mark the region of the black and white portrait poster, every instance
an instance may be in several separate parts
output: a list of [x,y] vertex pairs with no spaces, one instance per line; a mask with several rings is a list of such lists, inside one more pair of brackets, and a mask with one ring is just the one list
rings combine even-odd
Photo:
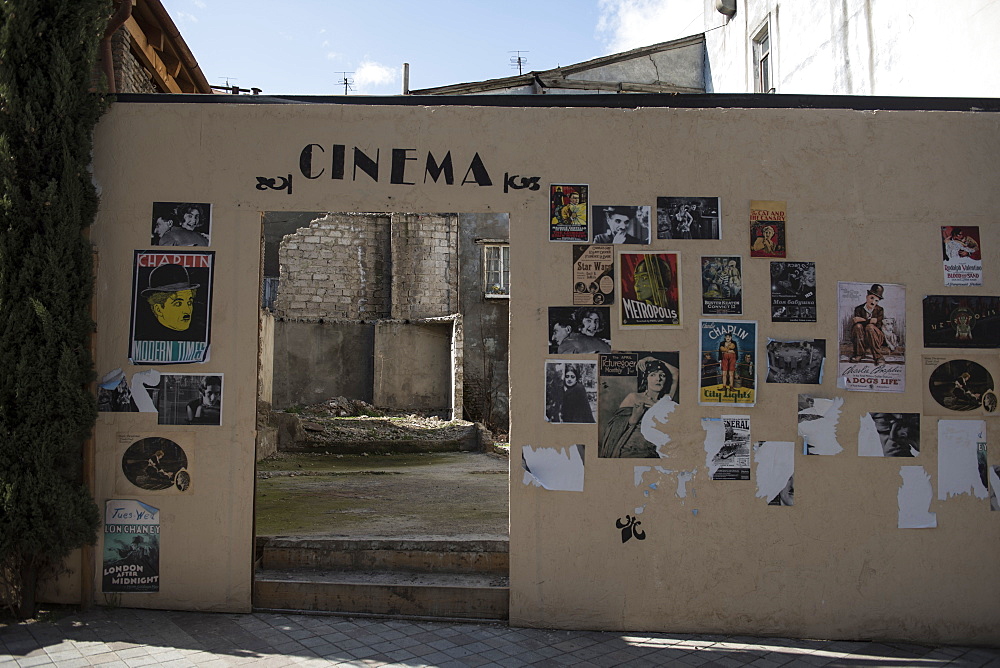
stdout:
[[613,245],[573,245],[573,304],[577,306],[590,305],[613,305],[615,286]]
[[917,457],[920,453],[920,413],[893,413],[871,412],[861,415],[858,439],[858,455],[877,457]]
[[221,424],[223,393],[223,374],[161,374],[156,396],[158,419],[157,423],[161,425],[202,425],[217,426]]
[[905,286],[897,284],[838,282],[838,387],[846,390],[876,392],[905,392],[906,313],[905,304]]
[[594,205],[592,212],[594,235],[593,240],[595,244],[650,244],[650,207],[635,205],[613,206],[602,206]]
[[766,383],[822,384],[825,363],[826,341],[821,339],[784,341],[768,339],[766,347],[768,368]]
[[658,458],[667,456],[663,449],[671,440],[667,428],[670,417],[679,403],[679,352],[634,351],[605,354],[599,357],[598,429],[599,433],[598,456],[602,458]]
[[549,241],[567,241],[579,243],[589,241],[590,230],[588,225],[589,193],[589,186],[582,184],[550,184],[550,209],[549,213],[550,225]]
[[982,286],[983,272],[982,250],[980,244],[980,232],[978,226],[941,226],[944,279],[944,285],[948,287],[971,286]]
[[104,524],[104,542],[101,592],[159,592],[160,515],[159,509],[132,499],[113,499],[106,501]]
[[186,492],[191,488],[191,463],[188,456],[178,443],[166,437],[153,437],[137,438],[128,434],[119,434],[119,442],[126,442],[128,446],[122,456],[121,464],[123,474],[130,483],[144,490],[154,492],[166,490]]
[[924,346],[928,348],[1000,348],[1000,296],[944,295],[928,295],[923,298],[923,326]]
[[770,262],[771,284],[771,304],[772,322],[816,322],[817,313],[816,302],[816,277],[815,262]]
[[721,239],[722,234],[721,221],[721,203],[719,197],[670,197],[662,196],[657,198],[657,239]]
[[606,353],[611,351],[610,306],[582,306],[580,307],[549,307],[549,354],[585,354]]
[[935,356],[923,356],[923,365],[926,382],[923,414],[956,417],[982,417],[996,415],[998,400],[996,389],[996,380],[1000,371],[1000,360],[994,355],[964,355],[960,359]]
[[546,385],[546,400],[545,417],[548,422],[557,423],[595,423],[597,407],[597,362],[573,360],[550,360],[545,363]]
[[134,364],[173,364],[203,362],[208,360],[214,267],[214,251],[168,253],[147,250],[135,251],[133,274],[129,360]]
[[742,258],[738,256],[701,256],[702,291],[702,315],[743,315],[742,270]]
[[154,202],[152,208],[151,246],[211,246],[211,204],[200,203]]
[[643,253],[621,251],[619,255],[619,273],[621,289],[621,327],[628,328],[670,327],[677,328],[682,327],[681,308],[680,257],[678,252]]

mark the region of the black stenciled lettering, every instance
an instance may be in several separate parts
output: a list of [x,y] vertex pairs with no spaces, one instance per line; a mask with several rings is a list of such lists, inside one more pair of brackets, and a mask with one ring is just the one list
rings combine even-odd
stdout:
[[406,153],[415,151],[417,149],[396,148],[392,148],[392,159],[390,179],[390,183],[397,184],[414,185],[414,182],[405,181],[405,170],[407,161],[416,161],[417,157],[408,157]]
[[378,182],[378,170],[380,155],[380,149],[376,149],[376,154],[374,160],[359,148],[354,146],[353,157],[354,168],[352,178],[356,181],[357,172],[359,168],[370,177],[373,181]]
[[447,152],[441,163],[438,164],[432,153],[428,151],[425,167],[424,183],[426,183],[429,175],[436,184],[443,171],[446,185],[454,185],[454,173],[452,160],[450,151]]
[[312,143],[306,145],[300,153],[299,162],[300,171],[305,178],[310,179],[315,179],[322,175],[325,170],[321,169],[317,174],[312,174],[313,149],[318,148],[321,152],[326,150],[321,145]]
[[[483,186],[493,186],[492,181],[484,164],[478,153],[476,153],[473,158],[462,182],[462,185],[473,183]],[[471,173],[473,178],[469,179]]]

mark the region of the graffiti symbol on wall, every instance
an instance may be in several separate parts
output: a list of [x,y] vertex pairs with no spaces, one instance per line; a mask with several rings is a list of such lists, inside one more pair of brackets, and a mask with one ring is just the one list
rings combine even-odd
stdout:
[[286,190],[288,195],[292,195],[292,174],[288,173],[287,176],[279,176],[272,178],[260,176],[256,177],[257,182],[256,189],[261,191],[272,190]]
[[616,520],[616,528],[621,529],[622,544],[634,537],[638,540],[643,540],[647,537],[644,531],[639,531],[638,527],[641,522],[627,513],[624,520],[620,519]]

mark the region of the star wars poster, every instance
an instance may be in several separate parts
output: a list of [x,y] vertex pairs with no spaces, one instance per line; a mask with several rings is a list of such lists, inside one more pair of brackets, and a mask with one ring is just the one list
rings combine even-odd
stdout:
[[838,387],[842,389],[873,392],[905,392],[906,315],[905,304],[905,286],[893,284],[838,282]]
[[702,293],[702,315],[743,315],[742,268],[742,258],[738,256],[701,256]]
[[621,291],[621,326],[625,328],[649,328],[654,327],[677,328],[682,327],[681,308],[680,257],[678,252],[643,253],[619,252],[619,271]]
[[601,355],[599,359],[598,427],[599,433],[598,456],[602,458],[655,458],[666,457],[663,448],[671,439],[667,432],[667,426],[671,415],[679,403],[678,389],[680,385],[678,352],[632,351]]
[[771,284],[771,322],[816,322],[817,311],[816,304],[816,279],[815,262],[770,262]]
[[786,201],[774,201],[752,200],[750,204],[750,256],[755,257],[786,258]]
[[549,359],[545,363],[546,385],[546,408],[545,415],[546,421],[553,423],[595,423],[597,403],[597,362],[587,361]]
[[701,371],[699,405],[722,406],[753,406],[756,402],[756,353],[757,325],[756,321],[703,320],[699,323]]
[[129,358],[133,364],[176,364],[207,361],[209,348],[214,257],[214,251],[166,253],[155,251],[135,251],[133,275]]
[[944,279],[944,285],[948,287],[965,286],[981,286],[983,269],[982,262],[982,251],[980,245],[980,234],[978,226],[941,226]]
[[998,397],[996,391],[996,379],[1000,377],[1000,362],[995,355],[968,355],[957,359],[937,356],[923,356],[925,387],[923,414],[954,417],[985,417],[997,414]]
[[159,592],[159,536],[160,522],[159,509],[135,500],[121,500],[116,499],[106,501],[104,524],[104,544],[102,574],[102,592]]
[[549,354],[590,354],[611,352],[610,306],[582,306],[580,307],[549,307]]
[[720,197],[657,197],[657,239],[722,239]]
[[766,383],[822,384],[827,342],[823,339],[783,341],[768,339],[766,346],[767,362],[767,370]]
[[928,348],[1000,348],[1000,296],[929,295],[923,298],[923,330],[924,346]]
[[550,189],[550,241],[557,241],[586,242],[591,238],[588,225],[589,193],[589,186],[581,184],[551,184]]
[[650,244],[650,206],[627,205],[619,206],[602,206],[594,205],[592,215],[594,234],[593,243],[598,244]]
[[590,305],[609,305],[614,303],[614,264],[613,245],[573,245],[573,304],[577,306]]

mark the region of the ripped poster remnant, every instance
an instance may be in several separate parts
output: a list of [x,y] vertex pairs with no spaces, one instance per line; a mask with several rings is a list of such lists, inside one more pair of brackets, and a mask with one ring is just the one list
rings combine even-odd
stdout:
[[682,327],[681,303],[680,254],[676,252],[647,253],[621,251],[619,255],[618,269],[619,273],[621,301],[620,315],[622,327],[631,329],[646,328],[678,328]]
[[204,203],[153,202],[152,210],[151,246],[185,246],[190,247],[211,245],[211,204]]
[[770,262],[771,282],[771,322],[816,322],[817,313],[816,300],[816,277],[815,262]]
[[553,491],[571,491],[582,492],[584,488],[584,445],[577,444],[558,449],[542,447],[534,448],[529,445],[523,446],[521,451],[524,474],[522,481],[524,485],[532,485]]
[[986,449],[986,422],[982,420],[943,420],[938,421],[938,500],[945,500],[953,496],[972,493],[976,498],[987,499]]
[[780,506],[794,506],[794,442],[762,441],[756,443],[754,447],[754,461],[756,465],[756,478],[757,484],[756,497],[766,499],[767,505]]
[[989,416],[997,411],[998,400],[995,387],[994,373],[1000,368],[1000,360],[996,356],[980,355],[978,356],[967,356],[962,359],[949,359],[937,356],[923,356],[924,374],[926,378],[924,402],[924,413],[931,415],[947,415],[954,416],[957,412],[970,416]]
[[126,376],[120,367],[104,375],[98,384],[97,395],[98,412],[138,412],[138,408],[133,399]]
[[593,241],[597,244],[650,244],[650,206],[634,205],[601,206],[594,205],[591,212],[592,216],[594,233]]
[[136,500],[113,499],[106,501],[104,524],[104,542],[101,592],[159,592],[160,515],[158,509]]
[[928,295],[923,298],[923,326],[924,346],[928,348],[1000,348],[1000,296],[940,295]]
[[941,226],[944,278],[944,285],[949,287],[962,286],[982,286],[982,251],[980,245],[980,232],[978,226]]
[[702,426],[706,433],[704,447],[706,454],[706,464],[709,468],[710,480],[750,480],[750,415],[723,415],[721,419],[709,418],[702,418]]
[[877,413],[873,412],[861,415],[858,439],[858,455],[880,457],[917,457],[920,453],[920,413]]
[[[148,491],[158,491],[172,489],[182,492],[188,491],[191,485],[190,464],[189,457],[175,441],[163,437],[149,437],[136,440],[130,444],[122,456],[121,467],[126,479],[135,486]],[[124,435],[120,439],[129,435]]]
[[548,307],[549,325],[549,354],[594,354],[611,352],[611,337],[610,306],[582,306],[578,307]]
[[699,405],[753,407],[756,402],[756,349],[757,321],[717,320],[702,319],[699,324],[700,338],[701,371]]
[[743,315],[742,268],[742,256],[701,256],[702,280],[702,314],[707,316],[722,315]]
[[656,199],[657,211],[657,239],[722,239],[721,212],[721,202],[719,197],[677,197],[661,196]]
[[750,200],[750,257],[763,257],[782,258],[786,257],[786,201]]
[[547,360],[545,365],[546,381],[546,398],[545,417],[548,422],[559,423],[595,423],[597,403],[597,363],[589,361],[563,360]]
[[135,251],[133,274],[129,360],[134,364],[173,364],[205,362],[208,358],[211,326],[214,262],[214,251],[168,253],[159,251]]
[[937,527],[936,513],[929,510],[933,495],[930,475],[926,473],[922,466],[900,466],[900,473],[902,483],[897,493],[898,513],[898,528],[902,529],[911,528],[933,528]]
[[670,415],[679,403],[679,352],[615,352],[599,356],[599,443],[598,456],[602,458],[658,458],[667,456],[662,448],[671,440],[665,429]]
[[573,305],[578,306],[596,305],[595,306],[614,304],[615,299],[614,261],[613,245],[573,245]]
[[893,284],[838,282],[838,303],[839,363],[838,388],[855,391],[882,392],[905,392],[906,317],[905,300],[905,286]]
[[825,364],[826,343],[824,339],[781,341],[769,339],[766,346],[768,367],[766,383],[822,384]]
[[800,394],[798,398],[798,435],[803,438],[803,453],[809,455],[835,455],[844,450],[837,440],[836,430],[844,399],[839,397],[829,399]]
[[161,425],[221,425],[223,398],[223,374],[161,374],[160,382],[156,389],[158,418],[157,423]]
[[550,241],[587,242],[590,238],[590,229],[588,224],[589,190],[588,185],[580,184],[551,184],[549,189],[550,197]]
[[1000,511],[1000,464],[988,467],[989,494],[991,511]]
[[[666,475],[668,484],[671,477],[676,476],[674,481],[675,497],[682,499],[686,499],[689,493],[688,486],[692,485],[697,472],[697,468],[689,471],[678,471],[659,466],[635,466],[634,471],[634,483],[637,488],[644,485],[643,496],[647,498],[654,492],[658,491]],[[644,483],[645,474],[652,472],[658,474],[652,482]],[[636,509],[637,515],[642,512],[644,506]],[[692,487],[691,494],[695,492]]]

